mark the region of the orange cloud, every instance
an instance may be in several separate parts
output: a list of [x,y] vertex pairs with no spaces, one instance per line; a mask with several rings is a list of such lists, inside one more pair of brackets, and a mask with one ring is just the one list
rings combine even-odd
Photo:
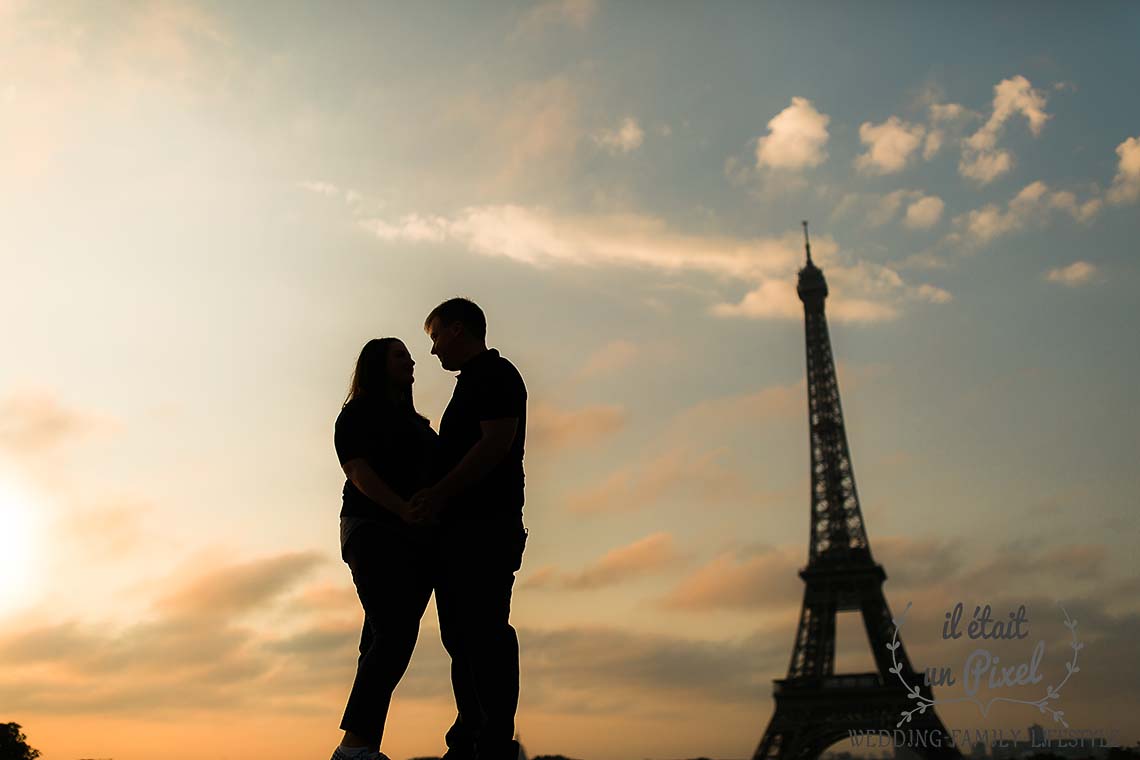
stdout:
[[564,582],[568,589],[591,589],[607,586],[668,568],[677,564],[681,558],[669,533],[655,533],[629,545],[607,551],[603,557],[579,573],[573,575]]
[[0,448],[15,454],[25,454],[46,451],[69,442],[118,429],[120,423],[108,415],[83,410],[64,404],[54,392],[40,389],[17,391],[0,400]]
[[207,616],[236,616],[253,610],[275,599],[325,559],[319,554],[310,552],[288,554],[236,564],[210,571],[159,600],[156,606],[165,613],[180,617]]
[[535,403],[528,416],[528,443],[537,448],[559,448],[572,445],[580,445],[594,442],[623,428],[626,424],[627,416],[623,408],[615,405],[595,405],[573,410],[566,410],[547,403]]
[[613,472],[596,485],[573,491],[567,498],[571,511],[583,514],[638,510],[653,504],[664,496],[681,494],[704,502],[730,499],[744,494],[743,482],[739,474],[727,468],[719,461],[727,449],[720,448],[700,453],[679,446],[642,463],[629,465]]
[[802,584],[797,582],[796,573],[806,562],[806,548],[786,546],[767,550],[754,556],[741,558],[731,553],[718,555],[677,586],[660,601],[663,607],[679,610],[750,609],[786,609],[798,604],[802,597]]
[[555,587],[576,590],[590,590],[613,585],[674,567],[684,559],[675,547],[673,538],[669,533],[658,532],[627,545],[613,549],[577,573],[568,574],[559,572],[554,566],[544,566],[531,575],[523,585],[534,588]]
[[610,342],[589,356],[578,374],[583,378],[620,370],[633,365],[644,352],[644,348],[628,340],[618,340]]

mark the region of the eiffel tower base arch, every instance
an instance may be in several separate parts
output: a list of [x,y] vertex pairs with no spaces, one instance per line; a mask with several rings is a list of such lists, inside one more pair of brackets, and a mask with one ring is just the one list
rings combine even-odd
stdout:
[[868,738],[876,749],[886,735],[901,742],[906,749],[928,760],[946,760],[963,757],[952,743],[952,737],[933,710],[913,714],[910,720],[897,727],[903,713],[916,707],[916,701],[909,698],[904,686],[882,686],[877,673],[835,676],[822,679],[818,686],[791,685],[777,680],[775,693],[776,709],[752,760],[816,760],[830,746],[855,734],[877,734]]

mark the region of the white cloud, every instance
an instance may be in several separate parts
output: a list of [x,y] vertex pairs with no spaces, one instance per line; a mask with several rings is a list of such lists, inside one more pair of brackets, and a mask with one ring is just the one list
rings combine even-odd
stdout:
[[967,120],[978,117],[978,115],[961,105],[954,103],[940,103],[936,102],[929,105],[929,121],[930,125],[923,146],[923,160],[930,160],[940,151],[946,141],[948,134],[958,134]]
[[906,208],[906,212],[902,221],[909,227],[917,229],[933,226],[940,219],[944,204],[939,197],[925,195],[920,190],[900,189],[883,194],[863,193],[850,193],[845,195],[832,213],[831,218],[838,219],[847,216],[860,216],[867,227],[877,227],[887,224],[896,219],[901,209]]
[[756,152],[756,164],[758,168],[767,167],[778,169],[798,169],[817,166],[827,159],[826,145],[829,137],[827,129],[830,117],[817,111],[809,99],[797,96],[792,98],[791,104],[768,122],[769,135],[758,138]]
[[866,221],[872,227],[882,226],[893,220],[905,200],[921,198],[921,193],[914,191],[902,189],[883,194],[867,214]]
[[927,229],[935,225],[941,217],[944,207],[944,203],[938,196],[925,196],[908,205],[904,223],[909,227],[916,229]]
[[601,129],[592,136],[596,144],[614,154],[623,153],[629,153],[641,146],[645,134],[636,119],[627,116],[616,129]]
[[1006,122],[1015,115],[1021,114],[1027,119],[1031,133],[1037,137],[1050,116],[1045,111],[1046,97],[1041,91],[1034,89],[1026,77],[1019,75],[999,82],[994,88],[993,111],[988,121],[964,142],[959,171],[961,175],[985,184],[1008,172],[1013,167],[1013,156],[1009,151],[998,148],[998,139]]
[[389,223],[382,220],[372,219],[361,222],[361,226],[382,240],[391,241],[402,240],[414,242],[443,242],[448,236],[449,221],[442,217],[434,216],[421,216],[417,214],[408,214],[395,223]]
[[[743,239],[720,236],[698,237],[671,232],[660,219],[632,214],[589,217],[558,216],[545,209],[506,205],[469,207],[453,218],[410,214],[395,222],[374,219],[362,220],[361,226],[383,240],[420,243],[455,242],[481,255],[505,257],[540,269],[555,266],[616,266],[647,269],[670,273],[700,273],[747,285],[750,290],[741,302],[710,305],[710,312],[718,316],[799,319],[803,312],[794,291],[795,275],[804,259],[800,232],[790,232],[780,237]],[[898,316],[900,303],[912,299],[919,291],[880,266],[838,256],[838,246],[827,236],[813,241],[813,256],[825,269],[832,289],[828,308],[837,320],[877,321]]]
[[923,160],[930,160],[939,152],[944,142],[945,134],[942,129],[933,129],[928,132],[924,143],[923,154]]
[[1003,210],[995,204],[988,204],[980,209],[974,210],[955,218],[955,223],[964,227],[975,242],[986,243],[1011,232],[1022,229],[1034,214],[1043,208],[1042,200],[1049,190],[1044,182],[1037,181],[1025,187],[1007,204],[1007,208]]
[[937,124],[956,121],[963,118],[971,115],[971,112],[960,104],[952,103],[935,103],[930,106],[930,119],[933,124]]
[[964,150],[962,158],[959,163],[959,171],[961,175],[985,184],[1010,171],[1013,166],[1013,157],[1010,152],[1003,150],[972,151]]
[[[953,298],[947,291],[930,285],[909,286],[892,267],[861,261],[854,265],[840,268],[830,267],[827,273],[830,291],[848,294],[841,298],[829,297],[828,311],[831,318],[837,321],[857,323],[873,323],[893,320],[898,317],[905,302],[947,303]],[[803,309],[792,281],[769,280],[748,293],[737,304],[721,304],[714,307],[713,313],[719,316],[802,320]]]
[[1087,283],[1096,275],[1098,270],[1095,265],[1082,260],[1063,267],[1054,268],[1045,273],[1047,281],[1059,283],[1071,287]]
[[347,204],[353,205],[363,200],[363,195],[357,191],[350,189],[343,189],[334,184],[324,181],[307,180],[298,182],[297,181],[296,186],[313,193],[324,196],[341,200]]
[[988,204],[983,207],[955,217],[954,223],[960,230],[946,237],[946,243],[957,243],[963,240],[963,231],[970,242],[977,244],[987,243],[999,237],[1024,228],[1031,222],[1044,223],[1049,217],[1051,211],[1063,211],[1079,222],[1090,222],[1103,207],[1103,201],[1095,196],[1081,203],[1072,191],[1050,191],[1045,182],[1037,181],[1028,185],[1009,201],[1005,209],[996,204]]
[[1075,194],[1070,191],[1057,191],[1050,196],[1049,203],[1050,207],[1067,211],[1075,220],[1083,222],[1091,221],[1099,212],[1104,204],[1100,198],[1092,198],[1082,203],[1078,202]]
[[881,124],[875,125],[870,122],[865,122],[860,126],[859,133],[861,142],[869,147],[866,153],[860,154],[855,160],[856,168],[869,174],[887,174],[899,172],[904,168],[909,158],[920,146],[926,129],[921,125],[904,122],[894,115]]
[[1119,157],[1119,162],[1117,172],[1107,194],[1107,199],[1110,203],[1117,204],[1132,202],[1140,199],[1140,136],[1130,137],[1116,147],[1115,151]]
[[953,300],[952,294],[941,288],[927,284],[920,284],[917,289],[917,295],[920,299],[933,303],[947,303]]
[[712,312],[715,316],[726,317],[772,318],[779,319],[800,319],[803,314],[803,307],[797,295],[792,282],[784,282],[775,279],[767,280],[749,292],[737,303],[722,303],[714,306]]

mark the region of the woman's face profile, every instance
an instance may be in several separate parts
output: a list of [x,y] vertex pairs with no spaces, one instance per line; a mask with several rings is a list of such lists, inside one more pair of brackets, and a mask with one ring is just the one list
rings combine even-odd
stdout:
[[387,374],[391,381],[398,385],[410,384],[414,382],[413,372],[415,363],[405,345],[400,341],[394,341],[389,348],[387,358]]

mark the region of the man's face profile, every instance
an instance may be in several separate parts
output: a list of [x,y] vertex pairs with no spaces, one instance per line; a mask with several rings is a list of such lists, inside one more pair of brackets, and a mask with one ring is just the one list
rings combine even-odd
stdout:
[[427,332],[432,342],[431,354],[437,356],[443,369],[453,371],[457,369],[456,362],[456,351],[463,327],[460,322],[453,322],[444,326],[437,317],[430,322]]

